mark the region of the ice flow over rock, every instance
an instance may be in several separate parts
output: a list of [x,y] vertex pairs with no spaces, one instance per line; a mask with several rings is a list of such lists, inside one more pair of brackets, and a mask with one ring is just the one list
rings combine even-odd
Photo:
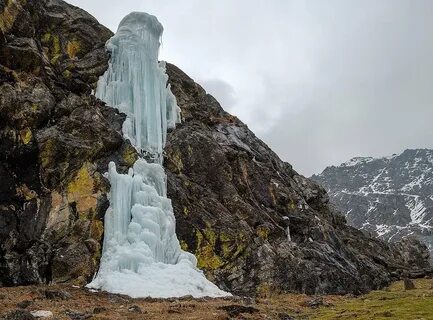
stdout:
[[108,41],[106,46],[111,55],[109,69],[99,81],[96,96],[127,115],[123,128],[123,133],[138,150],[152,156],[161,157],[166,140],[167,128],[174,128],[176,122],[179,122],[179,110],[175,98],[167,84],[168,77],[165,72],[165,62],[158,63],[158,56],[163,27],[155,17],[144,13],[131,13],[122,20],[116,34]]
[[[123,19],[116,34],[105,45],[111,54],[109,68],[99,81],[96,94],[101,100],[125,113],[127,117],[123,127],[123,133],[139,151],[143,155],[126,174],[119,174],[114,163],[109,164],[108,178],[111,184],[110,197],[110,205],[105,216],[105,231],[101,264],[97,275],[88,287],[124,294],[134,297],[172,297],[190,295],[197,297],[206,296],[222,296],[229,295],[207,280],[198,268],[195,256],[182,250],[175,232],[175,218],[170,200],[166,194],[166,177],[162,164],[162,154],[168,128],[174,127],[179,120],[179,109],[167,83],[164,63],[158,63],[158,54],[163,27],[154,16],[143,13],[133,12]],[[148,164],[144,157],[153,161]]]

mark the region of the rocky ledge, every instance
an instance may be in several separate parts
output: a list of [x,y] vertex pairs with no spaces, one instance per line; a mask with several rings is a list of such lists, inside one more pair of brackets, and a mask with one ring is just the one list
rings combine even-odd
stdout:
[[[0,286],[69,282],[84,284],[98,268],[109,185],[103,175],[110,160],[115,161],[121,170],[126,170],[137,158],[136,152],[120,133],[125,116],[94,98],[91,93],[97,79],[106,70],[108,58],[103,45],[113,34],[84,11],[60,0],[10,1],[0,0],[0,199]],[[310,293],[359,293],[383,286],[403,276],[422,277],[431,271],[426,248],[413,240],[390,244],[371,237],[347,225],[344,217],[330,206],[325,190],[312,181],[296,173],[290,165],[282,161],[237,118],[225,112],[217,101],[178,68],[169,64],[167,68],[172,89],[182,110],[183,122],[169,134],[165,157],[169,194],[172,199],[177,219],[177,232],[183,248],[197,255],[199,265],[209,278],[221,287],[234,293],[252,295],[292,291]],[[290,242],[287,235],[287,227],[290,231]]]

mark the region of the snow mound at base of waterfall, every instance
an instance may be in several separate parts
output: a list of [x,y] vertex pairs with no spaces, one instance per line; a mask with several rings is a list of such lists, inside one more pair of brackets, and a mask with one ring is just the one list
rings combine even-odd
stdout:
[[215,285],[206,279],[201,271],[181,263],[172,265],[161,263],[154,263],[140,268],[138,272],[133,272],[129,270],[113,271],[106,274],[100,274],[97,279],[88,285],[88,287],[119,294],[124,294],[136,298],[152,297],[155,298],[166,298],[179,297],[191,295],[195,298],[206,297],[218,297],[229,296],[230,294],[221,290]]

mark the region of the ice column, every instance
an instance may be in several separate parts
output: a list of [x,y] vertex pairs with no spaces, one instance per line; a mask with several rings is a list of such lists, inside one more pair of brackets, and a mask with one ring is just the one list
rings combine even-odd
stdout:
[[[88,287],[129,295],[133,297],[175,297],[189,295],[197,297],[206,296],[216,297],[229,295],[207,280],[198,268],[195,256],[182,250],[175,232],[175,218],[170,200],[166,196],[166,177],[162,164],[163,153],[168,128],[173,128],[179,120],[179,109],[167,83],[164,63],[158,63],[158,53],[163,27],[154,16],[143,13],[134,12],[125,17],[120,24],[118,31],[107,43],[107,49],[111,54],[109,69],[99,80],[96,95],[108,104],[118,109],[127,115],[123,128],[123,133],[143,156],[129,170],[128,174],[119,174],[113,161],[109,166],[108,177],[111,184],[110,197],[110,206],[105,215],[105,228],[103,250],[100,268],[96,276]],[[144,160],[144,156],[152,161]]]
[[117,108],[128,116],[123,126],[123,133],[139,151],[158,157],[160,162],[168,128],[174,128],[175,124],[180,121],[179,110],[175,98],[167,84],[168,77],[165,72],[165,62],[158,63],[158,55],[163,28],[156,17],[143,13],[134,12],[125,17],[120,24],[117,33],[107,42],[106,47],[111,54],[108,71],[99,79],[96,96],[111,106]]

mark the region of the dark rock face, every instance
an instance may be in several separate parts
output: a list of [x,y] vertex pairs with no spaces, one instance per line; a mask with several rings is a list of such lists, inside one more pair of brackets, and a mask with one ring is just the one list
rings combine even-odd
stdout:
[[[344,217],[329,206],[327,193],[313,181],[297,174],[289,164],[283,162],[238,119],[223,111],[217,101],[174,65],[167,65],[173,93],[177,96],[184,120],[169,136],[166,148],[166,163],[169,195],[173,202],[177,220],[177,232],[183,247],[196,255],[200,266],[212,280],[225,289],[239,294],[264,293],[269,290],[292,291],[312,293],[331,293],[361,292],[382,286],[406,272],[421,275],[428,266],[426,249],[412,241],[391,245],[369,237],[346,224]],[[287,239],[286,230],[287,222],[283,217],[288,217],[291,239],[291,243]]]
[[377,159],[371,158],[355,158],[337,167],[328,167],[321,174],[312,177],[328,190],[332,202],[345,214],[349,224],[366,231],[387,241],[397,241],[412,235],[427,245],[431,253],[433,253],[433,150],[425,149],[405,150],[402,154]]
[[[137,154],[120,133],[124,116],[89,95],[94,83],[107,67],[108,58],[102,46],[112,34],[85,12],[58,0],[26,1],[0,1],[0,182],[0,285],[14,285],[44,282],[87,281],[98,268],[103,228],[103,218],[107,205],[106,195],[110,187],[103,175],[110,161],[115,161],[119,170],[126,170],[137,159]],[[401,276],[423,276],[429,267],[424,248],[410,240],[392,245],[369,237],[346,224],[344,217],[330,207],[325,190],[312,181],[296,173],[289,164],[283,162],[240,121],[222,110],[218,102],[174,65],[168,65],[167,70],[184,119],[183,123],[169,134],[165,162],[168,178],[169,195],[172,199],[177,218],[177,232],[183,248],[194,253],[209,278],[225,289],[238,294],[265,295],[270,291],[293,291],[311,293],[357,293],[380,287]]]
[[105,53],[104,43],[111,36],[111,32],[97,23],[95,19],[82,10],[71,6],[61,1],[0,1],[1,40],[0,49],[0,263],[0,286],[56,281],[78,280],[85,283],[98,268],[103,224],[102,219],[107,205],[106,194],[110,187],[102,175],[109,159],[118,159],[126,166],[131,164],[122,158],[133,160],[132,148],[122,138],[120,130],[124,117],[111,108],[105,106],[90,95],[92,85],[106,68],[108,58]]

